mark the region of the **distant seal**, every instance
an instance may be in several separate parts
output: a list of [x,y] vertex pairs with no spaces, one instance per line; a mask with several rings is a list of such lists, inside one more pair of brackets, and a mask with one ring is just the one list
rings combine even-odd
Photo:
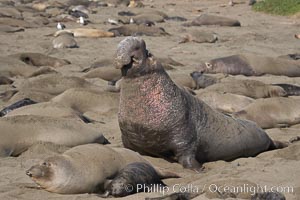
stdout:
[[52,44],[54,49],[55,48],[78,48],[79,46],[77,44],[76,39],[75,41],[73,33],[63,32],[65,33],[61,33],[60,35],[53,39]]
[[16,102],[11,105],[7,107],[6,107],[0,111],[0,117],[2,117],[6,115],[8,113],[14,110],[24,106],[31,105],[36,103],[38,103],[28,98],[25,98],[21,100]]
[[92,128],[77,119],[69,119],[53,117],[42,116],[28,115],[21,115],[19,116],[4,117],[0,118],[1,133],[0,138],[0,157],[17,156],[26,150],[35,143],[42,142],[49,142],[60,145],[71,147],[75,146],[89,143],[93,143],[108,144],[108,141],[99,131]]
[[211,25],[228,26],[241,26],[240,22],[237,20],[225,17],[212,15],[204,14],[201,15],[193,20],[191,21],[193,22],[189,22],[182,24],[185,26],[194,26]]
[[67,60],[63,59],[61,59],[49,56],[39,53],[17,53],[19,54],[14,54],[9,56],[20,59],[23,62],[30,65],[37,66],[45,66],[60,67],[64,65],[70,64],[71,62]]
[[105,183],[108,179],[113,178],[117,175],[119,171],[127,165],[134,162],[147,162],[137,153],[125,148],[114,148],[97,144],[89,144],[77,146],[68,150],[61,155],[54,156],[47,158],[40,164],[32,166],[26,173],[30,178],[44,189],[50,192],[65,194],[95,193],[100,193],[104,192],[104,187]]
[[142,24],[140,25],[132,24],[128,24],[130,25],[124,25],[116,28],[112,28],[107,31],[113,32],[116,36],[128,36],[137,35],[156,36],[163,36],[170,35],[170,34],[166,32],[163,28],[159,27],[151,26],[146,26]]
[[0,24],[0,32],[12,33],[17,32],[21,32],[25,30],[24,28],[19,27],[15,27],[3,24]]
[[261,152],[279,147],[277,142],[272,141],[266,133],[254,123],[244,120],[236,119],[216,111],[203,102],[177,86],[171,79],[162,67],[149,53],[146,47],[144,40],[136,37],[127,37],[119,43],[115,57],[115,66],[122,71],[122,79],[118,120],[122,135],[122,140],[124,147],[137,151],[144,154],[177,160],[183,167],[193,169],[197,171],[201,171],[201,163],[209,161],[224,160],[232,160],[241,157],[255,156]]
[[[105,190],[104,197],[111,195],[115,197],[123,197],[132,194],[140,192],[149,192],[148,188],[167,186],[160,180],[166,178],[178,178],[179,176],[175,174],[162,174],[154,169],[150,164],[142,162],[134,162],[124,167],[112,181],[108,185]],[[127,186],[130,186],[130,190],[128,190]]]
[[259,99],[254,102],[250,104],[242,110],[238,112],[234,113],[234,116],[239,118],[244,119],[250,120],[256,122],[259,127],[264,128],[275,128],[286,127],[300,123],[300,100],[298,99],[279,97],[273,97],[275,98]]
[[213,43],[217,41],[218,39],[217,35],[216,34],[211,32],[207,32],[196,30],[192,30],[184,36],[183,36],[179,42],[180,43],[192,42],[201,43]]
[[287,96],[287,92],[281,87],[279,86],[266,84],[260,81],[252,80],[243,80],[235,79],[233,80],[225,80],[219,83],[217,83],[207,87],[205,90],[207,91],[211,91],[236,94],[241,95],[257,99],[260,98],[276,97],[280,97]]
[[57,31],[54,35],[56,37],[66,32],[71,33],[73,34],[75,38],[78,37],[96,38],[109,37],[113,37],[115,36],[114,33],[105,31],[99,29],[87,28],[77,28],[73,29],[66,29]]
[[251,54],[242,54],[240,55],[235,55],[213,59],[207,62],[200,64],[197,68],[198,71],[206,73],[222,73],[234,75],[259,76],[266,74],[278,75],[282,75],[292,77],[300,77],[300,63],[297,61],[280,58],[264,57]]

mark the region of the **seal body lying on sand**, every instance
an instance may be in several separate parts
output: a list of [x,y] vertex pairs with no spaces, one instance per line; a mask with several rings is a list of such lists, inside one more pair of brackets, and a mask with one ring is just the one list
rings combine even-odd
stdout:
[[251,54],[244,54],[242,55],[234,55],[226,57],[219,58],[213,59],[205,63],[201,63],[198,67],[198,71],[208,73],[222,73],[234,75],[239,75],[239,74],[247,76],[260,76],[266,74],[279,75],[283,75],[291,77],[300,77],[300,62],[295,60],[291,60],[280,58],[264,57]]
[[72,33],[67,32],[63,32],[61,33],[55,38],[54,38],[52,42],[53,46],[53,48],[77,48],[78,46],[76,40],[74,38],[74,34]]
[[240,157],[245,157],[254,156],[261,152],[274,148],[276,145],[268,136],[265,132],[252,122],[233,118],[225,115],[214,110],[207,105],[173,83],[171,79],[162,67],[149,53],[143,40],[136,37],[126,37],[118,46],[115,59],[115,65],[122,71],[123,79],[121,86],[121,92],[118,118],[121,131],[123,144],[127,148],[135,150],[141,153],[156,156],[170,158],[174,158],[186,168],[190,168],[198,171],[201,167],[201,163],[208,161],[223,160],[231,160]]
[[187,26],[194,26],[211,25],[228,26],[241,26],[240,22],[237,20],[225,17],[212,15],[204,14],[201,15],[193,20],[192,22],[188,22],[182,25]]
[[71,33],[75,36],[73,37],[84,37],[93,38],[110,37],[114,37],[114,33],[110,32],[103,31],[98,29],[93,29],[81,28],[77,28],[75,29],[66,29],[57,31],[54,35],[55,37],[61,34],[62,33],[66,32]]
[[66,151],[62,155],[54,156],[47,158],[40,164],[32,166],[26,173],[35,182],[47,191],[63,194],[77,194],[82,193],[103,192],[105,183],[109,179],[114,177],[123,168],[127,165],[134,162],[147,162],[137,153],[125,148],[114,148],[97,144],[87,144],[78,146]]
[[64,65],[70,64],[70,61],[53,57],[38,53],[18,53],[20,54],[16,54],[10,55],[11,57],[20,59],[22,61],[27,64],[35,66],[45,66],[60,67]]
[[232,113],[237,112],[241,110],[247,106],[255,101],[254,99],[241,95],[233,94],[229,93],[225,93],[210,91],[197,92],[197,97],[201,100],[208,104],[211,107],[221,112],[228,113]]
[[0,140],[0,157],[12,156],[16,156],[27,150],[32,144],[39,142],[49,142],[54,143],[59,145],[63,145],[71,147],[78,145],[90,143],[96,143],[107,144],[108,142],[105,138],[100,132],[96,130],[91,128],[79,120],[75,120],[51,117],[23,115],[24,116],[18,116],[6,117],[0,118],[0,125],[1,129]]
[[260,81],[252,80],[241,80],[237,79],[235,80],[229,80],[227,81],[225,80],[220,83],[217,83],[213,85],[209,86],[204,90],[209,91],[211,91],[236,94],[245,96],[257,99],[259,98],[276,97],[286,96],[288,94],[287,93],[283,88],[279,86],[266,84]]
[[300,100],[298,99],[279,97],[274,97],[276,98],[259,99],[254,102],[250,104],[242,110],[234,114],[234,116],[240,118],[250,120],[256,122],[261,128],[265,128],[286,127],[300,123]]
[[[166,185],[160,179],[169,178],[178,178],[177,174],[168,173],[170,174],[162,174],[154,169],[150,164],[142,162],[135,162],[128,165],[120,171],[116,177],[106,186],[106,191],[104,197],[111,195],[117,197],[121,197],[140,192],[149,192],[148,188],[149,189],[155,187],[161,187]],[[132,187],[128,191],[128,186]]]
[[146,26],[142,24],[140,25],[132,24],[128,24],[130,25],[124,25],[116,28],[112,28],[108,30],[116,35],[114,36],[126,36],[137,35],[156,36],[161,36],[170,35],[164,29],[160,27],[150,26]]

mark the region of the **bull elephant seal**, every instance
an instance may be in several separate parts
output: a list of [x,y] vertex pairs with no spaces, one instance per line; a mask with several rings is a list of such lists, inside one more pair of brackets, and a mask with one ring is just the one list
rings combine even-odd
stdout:
[[[111,195],[117,197],[121,197],[140,192],[149,192],[149,188],[167,186],[160,180],[166,178],[179,178],[179,176],[171,173],[167,174],[162,174],[154,169],[150,164],[141,162],[135,162],[128,165],[120,171],[116,177],[110,182],[106,188],[106,191],[104,197]],[[129,186],[131,188],[125,188]]]
[[125,148],[114,148],[97,144],[88,144],[74,147],[60,155],[47,158],[40,164],[32,166],[26,173],[30,178],[44,189],[51,192],[63,194],[73,194],[99,192],[100,193],[104,191],[104,185],[107,180],[114,177],[119,171],[127,165],[134,162],[147,162],[137,153]]
[[240,118],[250,120],[255,122],[262,128],[275,128],[286,127],[300,123],[300,100],[298,99],[279,97],[273,97],[275,98],[259,99],[254,102],[250,104],[242,110],[234,114],[234,116]]
[[144,40],[136,37],[127,37],[119,43],[115,57],[115,67],[121,70],[123,78],[121,86],[120,102],[119,109],[118,118],[120,129],[122,133],[122,141],[125,147],[139,152],[145,154],[167,158],[173,158],[186,168],[201,170],[201,163],[208,161],[225,160],[231,160],[240,157],[245,157],[254,156],[264,151],[276,148],[276,143],[271,140],[265,132],[254,123],[230,117],[216,111],[203,102],[177,86],[171,79],[161,65],[147,50]]

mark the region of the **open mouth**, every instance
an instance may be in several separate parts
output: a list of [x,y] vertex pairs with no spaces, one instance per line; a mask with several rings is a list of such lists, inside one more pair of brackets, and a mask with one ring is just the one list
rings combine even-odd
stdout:
[[121,72],[122,76],[126,76],[128,71],[132,66],[133,65],[133,61],[132,60],[129,64],[125,65],[121,68]]
[[131,62],[126,65],[125,65],[121,68],[121,72],[122,76],[126,76],[129,69],[131,69],[134,63],[138,63],[138,59],[137,61],[134,57],[131,57]]

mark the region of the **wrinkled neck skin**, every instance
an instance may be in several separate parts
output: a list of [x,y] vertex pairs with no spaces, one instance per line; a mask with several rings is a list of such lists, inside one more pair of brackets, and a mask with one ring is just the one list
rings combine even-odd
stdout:
[[176,85],[172,81],[163,68],[160,63],[158,63],[150,57],[145,60],[145,67],[139,71],[139,73],[132,76],[124,76],[122,84],[121,89],[119,116],[119,121],[134,122],[137,124],[143,124],[143,126],[147,126],[147,124],[151,124],[151,127],[155,126],[159,127],[163,122],[165,118],[169,118],[168,116],[170,111],[174,110],[172,107],[178,103],[178,102],[172,100],[175,96],[179,96],[180,92]]

